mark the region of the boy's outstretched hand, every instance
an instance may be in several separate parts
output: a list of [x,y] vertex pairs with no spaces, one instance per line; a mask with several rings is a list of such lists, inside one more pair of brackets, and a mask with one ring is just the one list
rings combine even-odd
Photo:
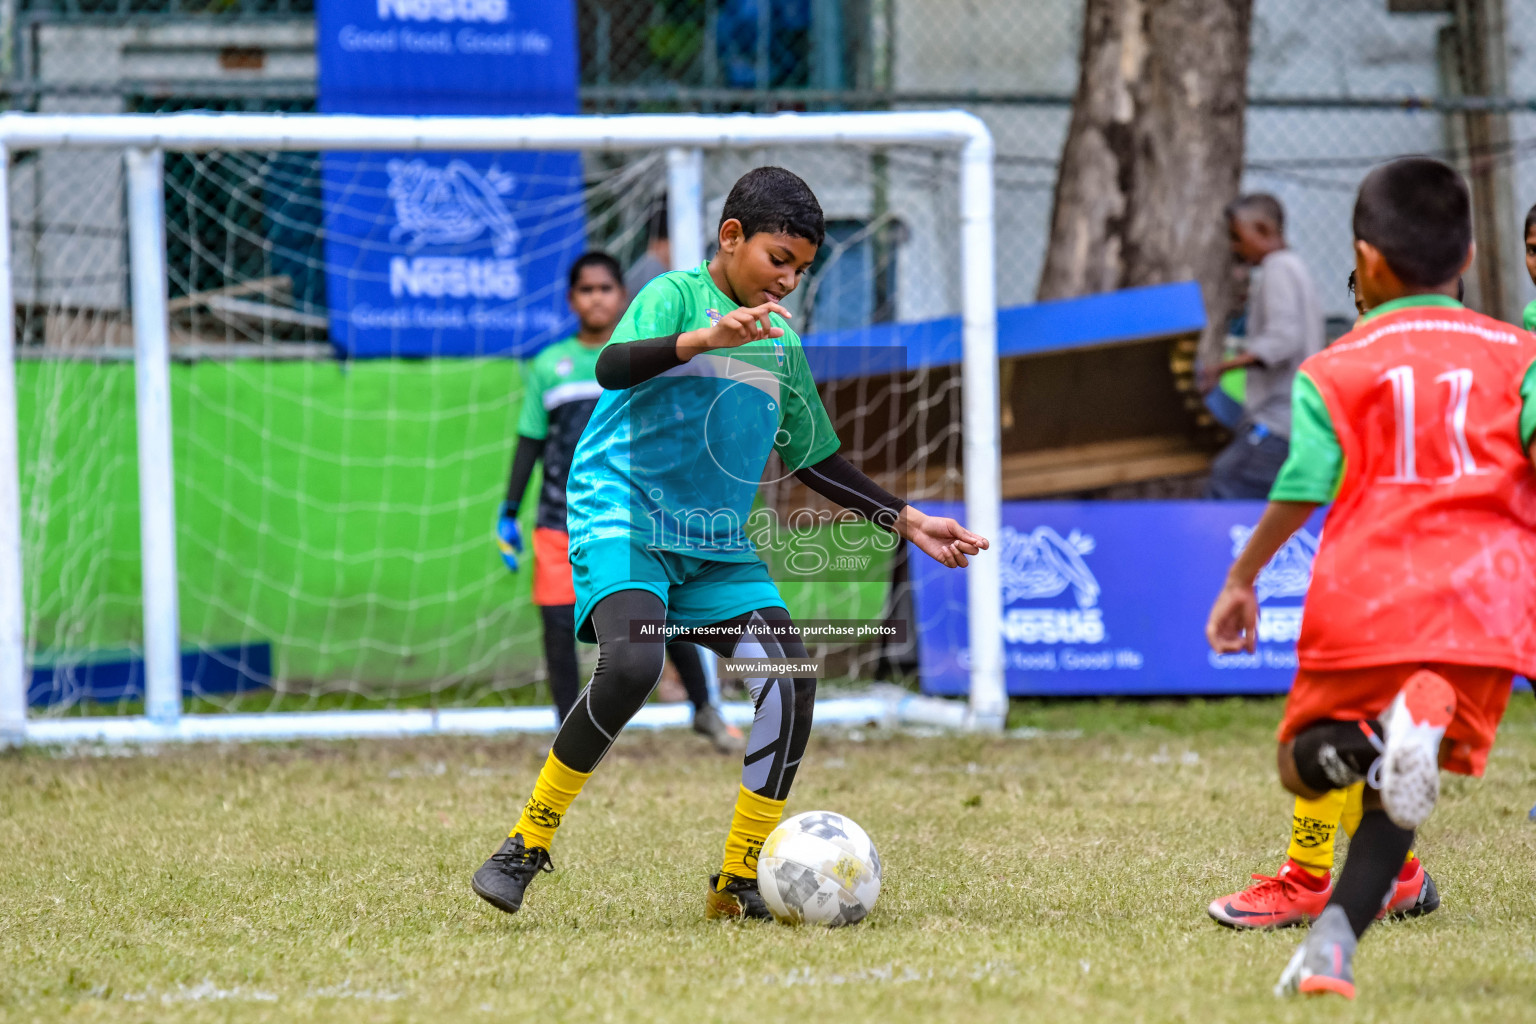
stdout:
[[676,346],[679,358],[685,361],[700,353],[716,349],[738,347],[757,340],[783,337],[784,329],[771,325],[770,313],[776,313],[787,320],[792,317],[788,310],[776,302],[767,302],[755,307],[737,309],[725,315],[711,327],[682,333],[677,339]]
[[1207,641],[1216,653],[1227,654],[1240,652],[1255,653],[1259,611],[1254,582],[1287,540],[1303,526],[1320,505],[1309,502],[1274,500],[1269,503],[1241,552],[1231,567],[1223,587],[1211,611],[1206,628]]
[[926,515],[909,504],[902,511],[897,523],[897,532],[935,560],[948,567],[954,568],[968,566],[967,555],[974,555],[990,546],[987,539],[966,529],[954,519]]
[[1213,605],[1206,628],[1206,637],[1212,649],[1220,655],[1240,652],[1255,653],[1259,607],[1254,585],[1235,581],[1229,578]]

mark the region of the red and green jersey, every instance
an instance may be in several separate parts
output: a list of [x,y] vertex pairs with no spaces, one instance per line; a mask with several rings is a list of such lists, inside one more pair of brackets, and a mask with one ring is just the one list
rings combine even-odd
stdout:
[[1439,661],[1507,668],[1527,675],[1536,670],[1536,498],[1536,475],[1527,452],[1536,428],[1536,337],[1439,296],[1416,296],[1383,305],[1332,347],[1304,361],[1296,392],[1291,456],[1271,492],[1271,500],[1333,502],[1314,565],[1298,650],[1301,667],[1316,670],[1353,668],[1414,661]]

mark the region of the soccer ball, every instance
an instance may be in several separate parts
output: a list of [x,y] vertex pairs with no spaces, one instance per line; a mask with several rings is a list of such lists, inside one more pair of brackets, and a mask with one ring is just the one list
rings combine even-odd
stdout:
[[881,889],[881,863],[873,844],[863,829],[843,815],[823,810],[800,813],[783,821],[765,840],[758,861],[758,888],[772,914],[782,924],[806,923],[832,927],[858,923],[871,911]]

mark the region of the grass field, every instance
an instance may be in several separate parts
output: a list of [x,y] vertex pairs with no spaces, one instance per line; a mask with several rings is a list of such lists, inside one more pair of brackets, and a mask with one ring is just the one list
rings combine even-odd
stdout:
[[865,825],[882,852],[887,882],[878,907],[864,925],[833,932],[701,920],[703,875],[716,867],[737,769],[690,734],[625,736],[568,819],[553,854],[560,871],[537,880],[522,914],[508,919],[471,895],[467,877],[504,835],[538,766],[539,739],[162,749],[156,756],[0,754],[0,1020],[153,1021],[796,1021],[802,1024],[925,1021],[1518,1021],[1536,1019],[1536,830],[1525,816],[1536,795],[1536,717],[1529,694],[1516,695],[1486,780],[1452,780],[1419,848],[1445,899],[1437,915],[1373,930],[1358,960],[1359,1002],[1280,1002],[1269,993],[1299,934],[1232,934],[1204,917],[1204,903],[1280,862],[1290,805],[1273,780],[1271,736],[1276,702],[1020,705],[1012,739],[829,732],[814,738],[789,810],[838,809]]

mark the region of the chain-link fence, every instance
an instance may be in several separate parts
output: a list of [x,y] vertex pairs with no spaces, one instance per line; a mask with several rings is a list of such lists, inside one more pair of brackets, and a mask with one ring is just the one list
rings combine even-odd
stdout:
[[[1032,301],[1043,260],[1056,170],[1076,82],[1084,0],[977,0],[961,5],[940,0],[576,0],[582,107],[589,111],[849,109],[965,106],[989,121],[998,142],[1000,302],[1006,306]],[[1517,220],[1536,193],[1536,22],[1508,18],[1493,41],[1494,89],[1512,95],[1507,114],[1466,113],[1456,96],[1468,90],[1467,51],[1453,45],[1458,22],[1450,13],[1396,13],[1450,5],[1396,0],[1255,0],[1245,187],[1275,192],[1287,206],[1293,241],[1323,285],[1326,311],[1341,320],[1353,313],[1343,283],[1349,268],[1348,212],[1352,190],[1366,167],[1393,154],[1426,151],[1504,169],[1500,217]],[[313,0],[19,0],[3,27],[11,37],[3,56],[11,107],[41,110],[314,109],[316,84]],[[1535,296],[1518,265],[1517,228],[1498,240],[1507,249],[1500,310],[1506,315]],[[1472,118],[1496,118],[1493,140]],[[863,303],[860,308],[889,314],[890,303]],[[900,230],[901,210],[890,210],[891,231]]]

